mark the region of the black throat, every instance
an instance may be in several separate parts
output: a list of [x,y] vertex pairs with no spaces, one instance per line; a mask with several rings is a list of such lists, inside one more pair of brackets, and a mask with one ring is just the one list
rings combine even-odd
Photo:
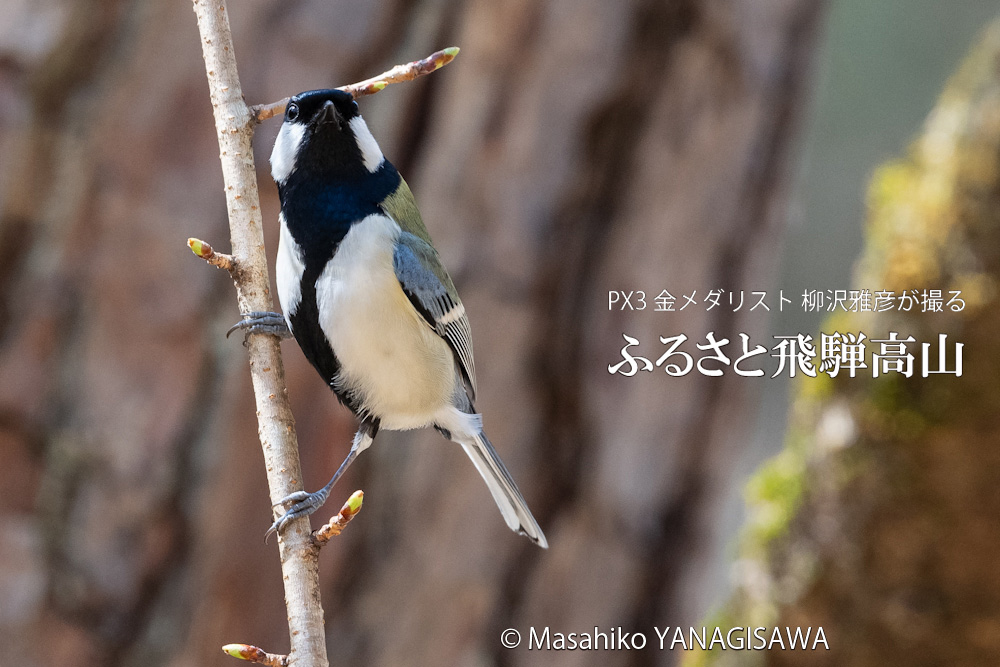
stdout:
[[305,271],[315,281],[353,225],[370,215],[384,213],[381,203],[400,186],[401,178],[393,165],[385,160],[376,172],[370,172],[359,163],[360,173],[325,173],[310,169],[308,165],[297,167],[284,183],[278,186],[281,209],[288,230],[304,255]]

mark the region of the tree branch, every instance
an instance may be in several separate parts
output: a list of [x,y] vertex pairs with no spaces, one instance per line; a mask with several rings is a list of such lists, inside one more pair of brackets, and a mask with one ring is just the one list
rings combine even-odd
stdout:
[[[351,93],[355,98],[375,94],[382,90],[389,84],[410,81],[420,76],[428,74],[450,63],[458,55],[459,47],[450,47],[434,53],[423,59],[396,66],[389,70],[375,77],[359,82],[338,88]],[[252,106],[251,111],[258,123],[277,115],[283,114],[290,98],[286,97],[274,103]]]
[[[243,99],[237,69],[225,0],[194,0],[194,10],[197,17],[219,144],[231,233],[233,274],[241,313],[273,310],[265,252],[255,168],[251,143],[255,121]],[[293,416],[289,405],[278,338],[269,335],[251,334],[246,339],[258,419],[258,426],[272,503],[276,503],[290,493],[302,490],[300,465]],[[327,658],[323,615],[320,598],[316,549],[312,542],[308,518],[301,518],[291,522],[278,538],[290,635],[289,663],[303,667],[327,667]]]

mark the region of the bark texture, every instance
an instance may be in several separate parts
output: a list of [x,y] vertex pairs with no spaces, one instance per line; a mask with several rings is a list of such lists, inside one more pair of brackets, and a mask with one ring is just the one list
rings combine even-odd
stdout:
[[[362,102],[362,111],[387,154],[407,178],[471,315],[485,424],[553,545],[546,553],[509,533],[472,465],[436,433],[382,434],[339,488],[366,490],[364,515],[320,555],[331,664],[670,664],[671,653],[556,655],[500,648],[503,628],[682,625],[699,622],[724,543],[718,521],[752,425],[755,382],[736,377],[609,376],[624,331],[655,347],[657,335],[764,335],[766,312],[698,307],[674,313],[607,312],[608,289],[684,292],[770,290],[782,231],[786,167],[822,4],[816,0],[556,0],[387,0],[380,2],[249,0],[230,9],[244,92],[249,102],[268,102],[302,90],[349,83],[454,43],[463,49],[458,61],[440,72]],[[229,664],[219,645],[246,641],[278,654],[287,650],[279,560],[260,539],[270,517],[243,350],[221,334],[238,317],[228,277],[191,256],[185,238],[199,236],[226,252],[226,207],[197,31],[188,4],[127,0],[27,3],[5,0],[0,27],[0,454],[0,644],[24,656],[23,665],[105,666]],[[288,342],[285,367],[303,453],[304,486],[318,489],[347,453],[355,424]],[[278,123],[260,128],[255,139],[266,241],[273,261],[278,205],[264,166]]]
[[[938,334],[948,334],[948,368],[955,369],[955,343],[963,343],[964,375],[891,376],[804,382],[801,386],[786,450],[759,474],[751,487],[755,511],[745,548],[741,591],[725,614],[725,623],[824,627],[830,651],[780,651],[733,656],[718,652],[697,664],[969,666],[1000,662],[1000,583],[995,562],[1000,535],[1000,364],[997,331],[1000,324],[1000,70],[1000,22],[992,26],[951,81],[907,157],[881,167],[871,184],[866,248],[857,269],[857,288],[895,290],[961,290],[966,309],[925,314],[921,309],[834,318],[823,331],[865,331],[872,339],[893,331],[932,344],[931,368],[938,369]],[[920,345],[913,345],[917,365],[922,366]]]

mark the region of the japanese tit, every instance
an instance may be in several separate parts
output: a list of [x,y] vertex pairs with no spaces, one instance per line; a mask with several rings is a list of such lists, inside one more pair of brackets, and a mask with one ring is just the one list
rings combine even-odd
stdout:
[[350,408],[361,422],[349,454],[328,484],[316,493],[297,492],[282,500],[292,504],[268,531],[280,530],[289,520],[313,513],[326,501],[334,484],[360,453],[371,445],[379,429],[406,430],[431,426],[463,447],[486,483],[508,526],[545,549],[548,543],[511,476],[482,429],[482,418],[474,408],[476,381],[470,325],[458,293],[436,251],[407,184],[382,153],[349,93],[338,90],[305,91],[289,100],[270,160],[281,203],[276,283],[284,316],[255,312],[238,327],[293,336],[308,359],[343,404]]

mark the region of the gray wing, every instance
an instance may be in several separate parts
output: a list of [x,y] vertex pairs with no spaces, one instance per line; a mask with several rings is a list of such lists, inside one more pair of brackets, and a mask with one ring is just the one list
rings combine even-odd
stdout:
[[404,231],[397,240],[394,252],[394,269],[402,289],[416,309],[433,329],[449,344],[458,360],[473,401],[476,393],[476,381],[470,325],[463,305],[451,280],[433,247],[421,238]]

